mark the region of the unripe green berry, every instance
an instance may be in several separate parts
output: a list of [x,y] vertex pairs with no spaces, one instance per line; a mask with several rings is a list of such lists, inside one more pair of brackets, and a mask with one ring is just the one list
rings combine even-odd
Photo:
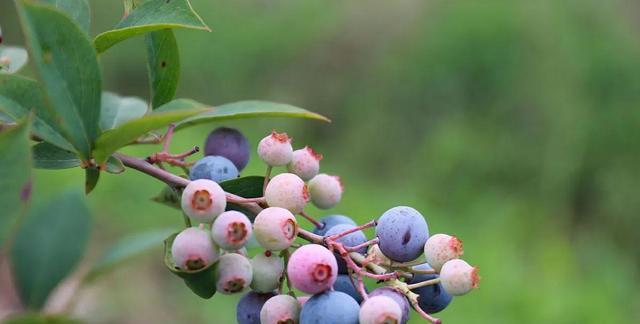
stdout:
[[435,234],[428,239],[424,247],[424,251],[427,263],[436,271],[440,271],[443,265],[450,260],[457,259],[463,255],[463,244],[457,237],[444,234]]
[[300,213],[308,202],[309,196],[306,184],[297,175],[289,173],[282,173],[272,178],[267,185],[264,194],[267,204],[271,207],[280,207],[288,210],[295,214]]
[[468,263],[460,259],[454,259],[445,263],[442,267],[440,274],[441,283],[446,292],[454,296],[464,295],[473,289],[477,287],[480,279],[478,275],[478,269],[469,265]]
[[286,133],[278,133],[274,131],[272,133],[261,140],[258,145],[258,156],[268,165],[274,167],[287,165],[291,161],[293,152],[291,140]]
[[309,194],[314,205],[319,208],[324,209],[328,209],[334,207],[341,199],[343,191],[343,187],[340,181],[340,178],[336,176],[332,176],[325,174],[319,174],[309,181]]
[[279,286],[284,270],[284,262],[278,255],[269,251],[265,251],[264,253],[259,253],[250,260],[253,271],[253,278],[250,286],[252,290],[264,293],[270,292],[276,290]]
[[287,170],[291,173],[295,174],[305,181],[309,180],[318,174],[320,166],[319,163],[322,158],[322,154],[316,153],[311,147],[307,146],[305,148],[294,151],[292,155],[292,160],[287,166]]
[[226,196],[224,191],[216,182],[205,179],[200,179],[189,182],[182,193],[181,202],[181,207],[185,214],[193,221],[199,223],[210,223],[214,221],[217,216],[224,212],[226,205]]

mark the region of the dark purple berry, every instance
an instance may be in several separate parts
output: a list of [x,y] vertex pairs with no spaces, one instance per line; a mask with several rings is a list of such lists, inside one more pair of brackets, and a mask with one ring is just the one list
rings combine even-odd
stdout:
[[250,154],[250,147],[247,139],[241,132],[236,129],[227,127],[220,127],[211,132],[208,136],[205,143],[204,153],[208,156],[211,155],[223,156],[232,161],[239,171],[243,170],[246,166],[249,160]]

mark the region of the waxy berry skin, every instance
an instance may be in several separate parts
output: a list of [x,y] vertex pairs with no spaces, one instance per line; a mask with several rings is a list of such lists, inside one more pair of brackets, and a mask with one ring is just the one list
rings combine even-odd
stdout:
[[463,244],[457,237],[444,234],[435,234],[429,238],[425,244],[424,249],[426,260],[436,271],[440,271],[442,267],[447,261],[460,258],[463,254]]
[[220,248],[229,251],[233,251],[243,249],[252,233],[252,225],[250,221],[243,213],[236,211],[226,211],[219,215],[214,222],[211,229],[213,239]]
[[182,194],[181,201],[181,206],[184,213],[193,221],[197,223],[210,223],[214,221],[217,216],[224,212],[226,205],[226,196],[224,190],[214,181],[203,179],[198,179],[190,182],[185,188]]
[[300,304],[296,298],[289,295],[280,294],[282,295],[277,295],[271,298],[264,304],[260,313],[260,320],[261,324],[291,324],[298,323],[301,308]]
[[300,324],[324,324],[329,323],[352,324],[358,324],[359,320],[359,315],[360,305],[352,298],[348,295],[344,293],[336,291],[327,291],[313,296],[303,305],[300,317]]
[[420,256],[423,252],[425,243],[429,237],[429,232],[426,220],[418,211],[410,207],[402,206],[389,209],[378,219],[378,223],[376,227],[376,234],[379,239],[379,247],[383,254],[393,261],[402,262],[406,262],[414,260]]
[[454,296],[460,296],[465,294],[477,287],[480,279],[478,275],[478,269],[469,265],[466,261],[459,259],[455,259],[449,261],[444,264],[440,272],[441,283],[446,292]]
[[403,293],[391,287],[384,286],[376,289],[372,291],[369,295],[369,297],[374,297],[379,295],[388,297],[392,299],[393,301],[397,303],[400,308],[402,313],[402,317],[399,323],[404,324],[408,322],[410,314],[410,305],[408,301]]
[[190,180],[206,179],[211,180],[217,183],[237,178],[239,176],[239,172],[235,165],[231,161],[224,157],[220,156],[207,156],[197,161],[192,167],[189,174]]
[[243,170],[248,163],[250,156],[250,147],[247,139],[241,132],[236,129],[228,127],[219,127],[210,133],[205,141],[204,154],[208,156],[223,156],[232,162],[239,171]]
[[260,324],[260,313],[262,308],[266,301],[276,295],[272,292],[268,293],[258,293],[251,291],[244,295],[240,300],[237,305],[236,312],[236,319],[239,324]]
[[324,236],[329,229],[336,225],[341,224],[349,224],[354,226],[358,226],[352,219],[346,216],[342,215],[334,214],[336,215],[331,215],[323,217],[318,222],[324,225],[321,227],[316,227],[313,229],[313,233],[322,236]]
[[309,193],[312,203],[317,207],[321,209],[328,209],[333,207],[339,203],[342,197],[343,187],[339,178],[340,177],[323,174],[318,174],[309,181]]
[[[366,242],[367,240],[365,234],[361,231],[357,231],[336,239],[337,242],[342,243],[346,247],[352,247]],[[325,233],[325,237],[327,237],[342,233],[355,227],[357,227],[349,224],[339,224],[334,226]],[[339,254],[335,253],[336,258],[338,266],[338,274],[347,274],[347,267],[346,263]],[[366,247],[363,247],[356,251],[357,252],[363,254],[366,252]]]
[[254,220],[253,229],[255,237],[259,244],[266,250],[278,251],[286,249],[291,245],[297,234],[298,230],[298,224],[293,214],[289,211],[283,208],[277,207],[270,207],[261,211]]
[[264,138],[259,142],[257,151],[260,158],[268,165],[273,167],[284,166],[291,162],[293,151],[291,140],[286,133],[278,133],[274,131],[272,133]]
[[295,174],[305,181],[307,181],[311,179],[318,174],[320,167],[320,161],[323,155],[316,153],[311,147],[307,146],[305,148],[297,150],[293,152],[291,162],[287,166],[287,170],[291,173]]
[[288,210],[295,214],[297,214],[301,212],[309,200],[309,195],[306,184],[297,175],[289,173],[283,173],[278,175],[277,175],[270,180],[265,189],[264,196],[268,205],[272,207],[280,207]]
[[251,264],[247,258],[239,254],[233,253],[221,255],[215,266],[216,290],[223,294],[231,294],[239,292],[250,285],[253,276]]
[[[450,294],[445,291],[441,283],[425,286],[411,290],[419,295],[418,300],[419,306],[426,312],[430,314],[435,314],[445,309],[449,305],[453,298]],[[408,282],[411,284],[417,283],[437,278],[439,276],[435,274],[414,274],[413,278]],[[427,264],[421,264],[412,268],[419,270],[426,270],[433,269]]]
[[259,292],[270,292],[276,290],[279,286],[280,280],[284,271],[284,262],[277,254],[270,251],[265,251],[254,256],[250,261],[253,271],[253,279],[250,286],[252,290]]
[[[339,291],[347,294],[353,298],[359,303],[362,302],[363,298],[358,291],[347,274],[338,275],[334,284],[333,283],[333,288],[335,291]],[[365,290],[366,292],[366,287]]]
[[337,275],[337,264],[333,253],[323,246],[316,244],[308,244],[297,249],[290,257],[287,268],[287,274],[292,285],[296,288],[306,293],[315,294],[330,289],[335,282]]
[[359,313],[359,324],[377,324],[400,323],[402,316],[402,312],[398,304],[392,299],[386,296],[380,295],[369,298],[362,303]]
[[195,227],[185,229],[176,236],[171,247],[171,251],[175,265],[182,270],[193,271],[203,268],[213,263],[219,257],[219,253],[218,249],[213,242],[209,233],[207,230]]

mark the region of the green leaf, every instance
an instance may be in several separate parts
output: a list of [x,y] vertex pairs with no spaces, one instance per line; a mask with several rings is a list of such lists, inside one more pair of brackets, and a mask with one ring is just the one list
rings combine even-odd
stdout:
[[127,145],[148,132],[168,125],[202,112],[207,110],[200,108],[195,108],[183,110],[175,110],[162,108],[165,106],[159,108],[155,111],[138,119],[131,120],[113,129],[106,131],[100,136],[96,142],[96,148],[93,155],[98,164],[102,164],[106,159],[110,155],[120,148]]
[[137,7],[128,15],[116,25],[114,29],[100,34],[94,40],[95,47],[99,53],[103,52],[107,49],[119,42],[143,33],[168,28],[183,28],[211,31],[193,9],[189,1],[185,0],[150,0]]
[[[224,191],[230,193],[246,198],[254,198],[263,197],[264,176],[247,176],[222,182],[220,185]],[[253,221],[256,215],[255,213],[240,206],[232,203],[228,203],[226,210],[234,210],[242,212]]]
[[33,118],[33,125],[32,132],[38,137],[61,148],[71,151],[75,151],[72,145],[63,137],[59,131],[61,128],[56,120],[56,115],[49,108],[45,100],[39,84],[34,80],[16,75],[0,74],[0,110],[7,114],[14,120],[18,120],[24,118],[32,110],[35,114],[35,118]]
[[10,46],[0,46],[0,73],[8,73],[10,74],[18,72],[21,68],[25,66],[28,61],[28,54],[26,50],[22,47]]
[[154,229],[127,236],[117,241],[95,264],[87,276],[86,281],[92,281],[105,274],[119,265],[138,256],[143,253],[153,248],[160,247],[162,241],[174,231],[170,229]]
[[25,120],[16,127],[10,128],[0,133],[0,189],[0,231],[0,246],[4,243],[17,218],[26,211],[27,204],[30,198],[31,186],[31,155],[29,145],[29,121]]
[[95,141],[99,133],[99,129],[101,85],[101,77],[96,54],[87,35],[68,16],[49,6],[20,0],[17,2],[19,15],[31,53],[31,57],[42,81],[47,99],[53,109],[54,120],[59,121],[57,129],[76,149],[83,160],[88,160]]
[[174,233],[164,240],[164,261],[165,265],[171,272],[184,280],[186,285],[197,295],[202,298],[207,299],[211,298],[215,294],[216,290],[215,268],[216,262],[204,268],[194,271],[187,271],[181,270],[176,266],[171,253],[171,247],[175,238],[180,233]]
[[32,147],[34,166],[35,168],[44,169],[63,169],[77,167],[82,163],[75,153],[61,149],[49,143],[41,142]]
[[84,195],[76,191],[67,191],[32,210],[21,224],[10,252],[10,258],[17,287],[24,305],[29,309],[38,309],[42,307],[50,293],[57,285],[63,279],[72,272],[84,253],[86,245],[88,241],[91,221],[90,213]]
[[137,97],[122,97],[116,94],[109,92],[103,92],[101,102],[100,128],[104,131],[114,128],[124,123],[134,119],[139,118],[145,115],[148,109],[147,103],[143,100]]
[[92,192],[95,188],[96,187],[99,180],[100,175],[100,171],[95,167],[90,167],[85,169],[85,193],[88,194]]
[[145,36],[147,52],[147,63],[151,88],[152,102],[152,107],[156,108],[168,102],[174,98],[180,74],[180,65],[179,54],[176,39],[171,29],[165,29],[149,33]]
[[111,156],[107,159],[106,164],[106,168],[105,170],[109,173],[115,174],[119,174],[125,171],[125,167],[121,160],[113,156]]
[[[287,117],[315,119],[327,122],[331,122],[328,118],[301,108],[290,105],[265,101],[242,101],[238,102],[230,103],[214,107],[211,111],[186,119],[178,124],[177,128],[181,128],[198,124],[221,120],[247,118],[260,117]],[[191,101],[190,105],[194,106],[198,105],[203,106],[203,104]]]
[[88,0],[43,0],[54,6],[59,10],[65,13],[78,24],[83,31],[87,34],[89,34],[90,28],[91,14],[89,5]]

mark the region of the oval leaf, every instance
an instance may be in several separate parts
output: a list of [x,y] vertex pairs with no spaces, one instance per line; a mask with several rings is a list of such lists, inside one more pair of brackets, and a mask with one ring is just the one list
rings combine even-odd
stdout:
[[67,14],[70,18],[76,22],[83,31],[87,34],[89,34],[91,17],[90,8],[88,0],[43,0],[54,6],[59,10]]
[[32,132],[41,139],[69,151],[75,151],[74,147],[60,134],[58,125],[55,120],[55,114],[49,109],[42,92],[39,84],[34,80],[16,75],[12,75],[0,74],[0,110],[7,114],[14,120],[22,119],[32,110],[35,114],[33,121]]
[[82,163],[75,153],[61,149],[51,144],[45,142],[41,142],[32,147],[34,166],[35,168],[44,169],[63,169],[77,167]]
[[0,73],[6,73],[10,74],[18,72],[21,68],[25,66],[28,61],[28,54],[26,50],[22,47],[10,46],[0,46]]
[[83,160],[88,160],[95,141],[99,133],[99,125],[101,86],[101,77],[96,54],[86,34],[66,15],[50,6],[19,0],[17,4],[19,15],[31,53],[31,57],[41,78],[48,101],[53,109],[54,120],[57,125],[56,129],[76,148]]
[[199,108],[182,110],[163,109],[162,107],[152,113],[141,118],[131,120],[113,129],[106,131],[100,136],[96,142],[96,148],[93,155],[97,163],[101,164],[113,153],[120,148],[129,144],[134,141],[139,137],[151,131],[179,121],[207,110]]
[[30,198],[31,182],[31,155],[29,145],[29,123],[26,119],[16,127],[11,128],[0,133],[0,170],[0,210],[0,246],[3,244],[18,217],[25,212],[27,204]]
[[[283,117],[306,118],[330,122],[328,118],[301,108],[286,104],[263,101],[242,101],[238,102],[225,104],[219,106],[213,107],[211,111],[186,119],[178,124],[178,128],[182,128],[198,124],[229,119],[251,118],[258,117]],[[199,105],[204,106],[203,104],[191,101],[190,105]]]
[[143,100],[137,97],[122,97],[116,94],[109,92],[103,92],[101,101],[101,105],[100,128],[104,131],[114,128],[131,120],[144,116],[148,109],[147,103]]
[[213,263],[206,267],[195,271],[187,271],[181,270],[175,265],[171,251],[171,247],[175,238],[180,233],[174,233],[164,240],[164,261],[165,265],[171,272],[184,280],[186,285],[197,295],[202,298],[207,299],[211,298],[215,294],[216,290],[215,267],[216,263]]
[[114,29],[100,34],[95,38],[94,43],[96,49],[100,53],[121,41],[146,32],[169,28],[183,28],[211,31],[192,8],[191,3],[187,0],[150,0],[137,7],[128,15],[120,21]]
[[174,231],[170,229],[155,229],[127,236],[119,240],[98,260],[89,273],[86,279],[88,281],[92,281],[113,269],[120,264],[129,260],[155,247],[159,248],[162,241]]
[[147,63],[149,75],[149,80],[151,84],[152,107],[156,108],[168,102],[174,98],[180,74],[180,65],[179,54],[176,39],[171,28],[158,31],[152,32],[145,36],[147,52]]
[[59,195],[47,202],[32,210],[21,224],[10,252],[11,263],[18,290],[24,305],[30,309],[38,309],[42,307],[51,291],[55,288],[60,281],[70,274],[84,253],[89,236],[91,219],[89,210],[83,195],[76,191],[69,191]]

